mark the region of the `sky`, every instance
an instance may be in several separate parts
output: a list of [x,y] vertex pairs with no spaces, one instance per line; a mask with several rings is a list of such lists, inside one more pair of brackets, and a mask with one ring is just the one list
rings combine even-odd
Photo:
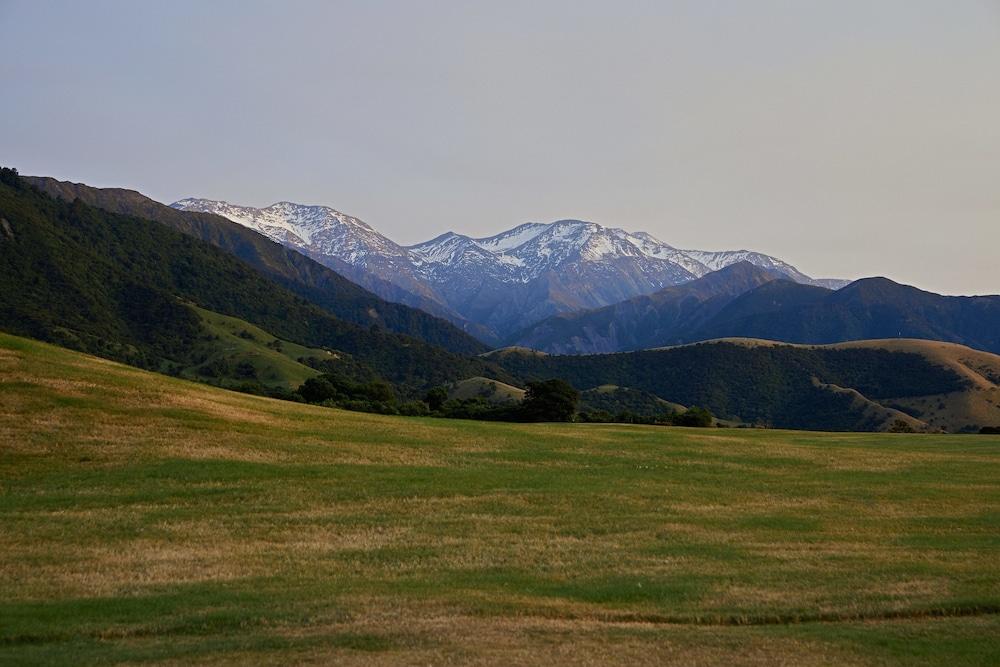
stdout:
[[853,278],[878,275],[946,294],[1000,294],[1000,0],[693,0],[689,2],[556,0],[359,2],[107,1],[0,0],[0,163],[23,172],[107,187],[131,187],[165,203],[193,195],[260,207],[279,201],[329,205],[360,218],[399,243],[416,243],[449,230],[484,237],[524,222],[575,218],[652,234],[677,247],[715,250],[748,248],[779,256],[812,276]]

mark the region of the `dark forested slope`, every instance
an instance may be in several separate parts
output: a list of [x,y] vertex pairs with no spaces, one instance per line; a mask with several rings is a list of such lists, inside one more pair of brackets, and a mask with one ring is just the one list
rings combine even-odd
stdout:
[[0,171],[0,329],[151,368],[183,358],[190,351],[192,341],[202,333],[200,320],[186,302],[252,323],[283,339],[305,345],[338,350],[403,388],[412,390],[474,375],[493,375],[496,371],[485,362],[460,356],[417,339],[345,321],[275,283],[244,262],[206,242],[170,229],[165,225],[92,207],[77,199],[72,203],[48,196],[19,178],[13,169]]

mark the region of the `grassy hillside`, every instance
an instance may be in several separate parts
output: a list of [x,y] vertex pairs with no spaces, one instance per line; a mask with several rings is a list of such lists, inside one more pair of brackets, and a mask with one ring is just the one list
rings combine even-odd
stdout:
[[524,400],[525,390],[508,384],[482,377],[473,377],[454,383],[448,387],[448,397],[452,399],[464,400],[468,399],[481,398],[491,403],[512,403]]
[[269,400],[173,379],[17,337],[0,337],[0,664],[81,664],[120,662],[411,664],[729,664],[860,665],[917,664],[993,665],[1000,661],[1000,570],[1000,436],[842,434],[596,425],[523,425],[375,416]]
[[266,331],[241,320],[202,309],[195,306],[191,306],[199,316],[203,325],[206,340],[202,341],[197,351],[203,360],[199,364],[181,369],[178,376],[205,381],[218,379],[222,382],[255,381],[267,386],[279,386],[294,390],[308,378],[318,375],[319,371],[299,361],[307,358],[334,361],[343,357],[341,353],[320,348],[311,348],[279,339]]
[[881,350],[919,356],[931,364],[946,369],[962,379],[963,385],[959,390],[894,397],[879,398],[881,405],[901,410],[929,426],[950,431],[976,431],[982,426],[1000,425],[1000,356],[952,343],[912,339],[888,339],[857,341],[827,345],[793,345],[768,340],[733,338],[716,341],[747,347],[772,347],[779,346],[821,350]]

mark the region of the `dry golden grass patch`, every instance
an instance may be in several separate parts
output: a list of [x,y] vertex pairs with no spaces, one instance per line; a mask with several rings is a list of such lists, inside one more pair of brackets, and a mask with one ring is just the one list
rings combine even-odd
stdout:
[[[339,636],[384,637],[395,646],[383,652],[376,653],[340,648],[319,648],[298,653],[294,661],[299,664],[388,665],[411,664],[456,665],[693,665],[830,665],[865,665],[870,663],[856,655],[813,641],[759,634],[741,629],[683,628],[642,622],[610,621],[584,617],[568,618],[548,618],[542,615],[514,617],[484,617],[464,615],[449,609],[416,609],[404,604],[388,604],[378,599],[353,600],[357,607],[377,610],[381,613],[359,615],[347,621],[312,627],[305,633],[292,629],[283,634],[298,639],[319,639]],[[234,664],[224,659],[211,664]],[[236,663],[251,656],[238,656]]]

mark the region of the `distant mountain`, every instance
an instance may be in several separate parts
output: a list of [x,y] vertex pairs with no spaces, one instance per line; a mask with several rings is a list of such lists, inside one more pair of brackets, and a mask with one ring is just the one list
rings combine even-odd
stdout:
[[385,298],[417,307],[436,315],[460,322],[464,319],[451,310],[414,270],[407,250],[376,231],[360,220],[325,206],[306,206],[284,201],[262,209],[203,199],[186,199],[171,204],[172,208],[183,211],[210,213],[221,216],[255,231],[283,245],[296,250]]
[[677,249],[645,233],[634,233],[576,220],[523,224],[491,237],[475,238],[451,232],[409,247],[400,246],[364,223],[328,207],[280,203],[261,209],[204,199],[185,199],[171,205],[178,209],[219,214],[295,248],[387,298],[429,309],[456,322],[466,322],[486,328],[478,331],[467,325],[466,330],[491,344],[556,313],[604,306],[698,278],[718,269],[743,261],[777,272],[797,282],[839,286],[843,281],[815,280],[780,259],[752,251],[713,252]]
[[559,315],[543,320],[512,338],[512,344],[558,354],[591,354],[643,349],[729,337],[757,338],[795,343],[824,344],[855,340],[894,338],[915,338],[958,343],[982,350],[1000,353],[1000,296],[956,297],[942,296],[880,278],[862,279],[836,291],[792,282],[777,272],[741,262],[686,284],[598,309]]
[[902,424],[917,431],[934,430],[977,432],[981,426],[1000,423],[1000,356],[950,343],[905,339],[863,341],[826,346],[802,346],[744,339],[706,342],[663,349],[596,355],[550,355],[521,348],[498,349],[487,356],[524,381],[561,377],[583,392],[611,385],[637,390],[680,405],[707,407],[720,418],[763,426],[827,430],[887,430]]
[[[690,332],[700,329],[738,296],[784,276],[775,270],[762,268],[744,260],[686,283],[663,289],[652,294],[635,297],[603,308],[566,313],[547,318],[514,337],[512,344],[555,354],[598,354],[657,347],[685,342]],[[806,290],[826,290],[809,286],[801,286]]]
[[212,244],[177,231],[167,225],[90,206],[78,198],[70,202],[47,195],[9,169],[0,169],[0,329],[156,370],[174,372],[203,362],[204,345],[219,336],[205,325],[213,313],[253,325],[279,339],[314,350],[329,350],[333,370],[362,379],[381,376],[394,383],[403,395],[419,395],[425,388],[471,376],[491,376],[497,371],[486,362],[457,355],[417,339],[344,320],[273,281],[246,262]]
[[782,280],[766,284],[735,299],[697,330],[686,335],[688,341],[733,336],[770,339],[789,342],[822,344],[864,339],[909,338],[952,342],[995,353],[1000,353],[1000,296],[979,296],[967,297],[943,296],[881,278],[866,278],[835,291],[807,287]]
[[342,275],[293,250],[225,217],[208,213],[177,210],[131,190],[114,188],[95,188],[84,184],[65,182],[46,177],[22,177],[22,179],[50,195],[71,202],[75,199],[111,212],[156,221],[183,233],[208,242],[248,263],[264,275],[336,316],[364,327],[377,326],[386,330],[411,336],[461,354],[477,354],[486,348],[476,338],[443,320],[428,314],[434,307],[406,307],[399,298],[388,302],[347,279]]

